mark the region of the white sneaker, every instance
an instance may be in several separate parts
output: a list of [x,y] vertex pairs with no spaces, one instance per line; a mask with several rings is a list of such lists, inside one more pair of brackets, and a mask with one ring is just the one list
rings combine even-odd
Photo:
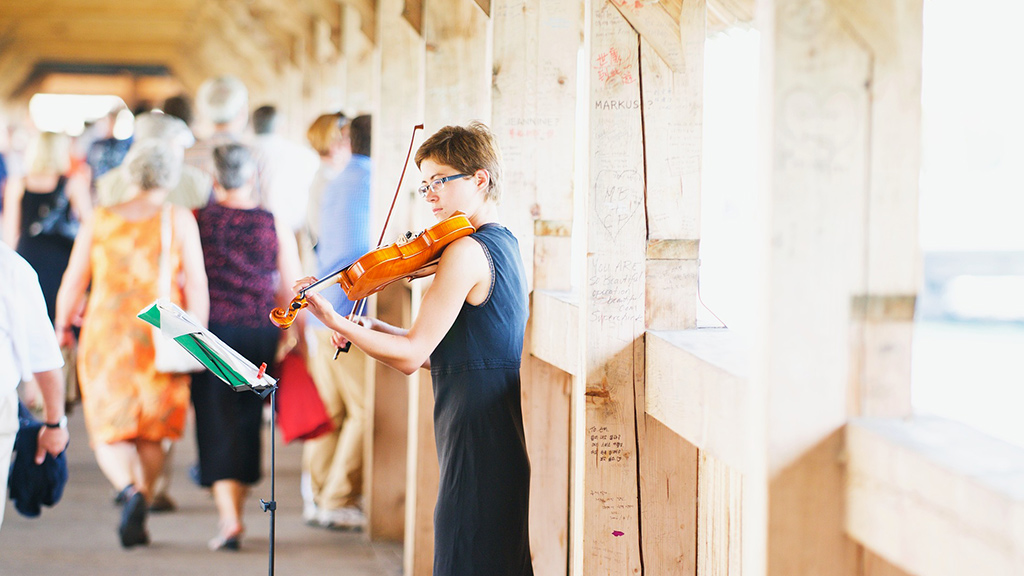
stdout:
[[315,503],[311,501],[305,501],[303,504],[302,518],[306,525],[315,525],[319,524],[318,515],[319,517],[319,510]]
[[317,516],[317,520],[320,525],[327,528],[343,530],[362,530],[366,523],[366,518],[363,512],[359,509],[355,507],[344,507],[344,508],[320,510]]

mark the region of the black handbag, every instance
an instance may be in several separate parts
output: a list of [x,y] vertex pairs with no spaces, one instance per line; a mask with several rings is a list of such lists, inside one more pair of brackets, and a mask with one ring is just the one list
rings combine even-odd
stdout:
[[67,178],[62,176],[58,186],[59,192],[51,195],[52,200],[39,205],[37,213],[26,229],[28,235],[33,236],[45,235],[50,236],[58,236],[73,242],[80,227],[80,221],[72,215],[70,202],[63,190]]

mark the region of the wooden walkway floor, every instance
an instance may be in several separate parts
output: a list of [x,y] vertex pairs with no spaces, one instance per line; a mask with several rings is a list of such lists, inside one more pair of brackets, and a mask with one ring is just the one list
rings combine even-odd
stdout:
[[[191,428],[176,446],[171,494],[179,506],[176,512],[150,515],[148,524],[152,542],[151,546],[122,550],[116,532],[120,509],[112,505],[113,490],[102,475],[89,448],[79,406],[69,417],[72,442],[69,451],[70,480],[60,504],[53,508],[44,508],[41,517],[31,519],[20,516],[8,501],[0,536],[0,576],[96,576],[117,576],[202,574],[206,576],[232,576],[269,574],[269,513],[261,512],[259,498],[270,500],[269,446],[265,444],[264,480],[253,489],[245,514],[246,534],[239,553],[209,551],[205,543],[216,533],[217,517],[209,492],[193,484],[186,473],[195,459],[194,436]],[[306,526],[302,521],[299,482],[300,444],[284,446],[278,441],[276,475],[276,537],[274,573],[280,575],[400,576],[402,544],[370,542],[363,533],[341,532]]]

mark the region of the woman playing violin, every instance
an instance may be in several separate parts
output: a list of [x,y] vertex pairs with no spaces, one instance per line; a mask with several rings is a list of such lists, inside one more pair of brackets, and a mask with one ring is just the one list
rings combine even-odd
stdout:
[[[477,231],[449,244],[440,257],[433,281],[424,296],[420,312],[408,330],[369,318],[348,319],[336,313],[327,300],[316,294],[309,294],[309,310],[334,332],[332,344],[340,347],[350,342],[372,357],[409,375],[421,367],[431,369],[435,402],[434,421],[440,471],[440,486],[435,512],[434,576],[478,575],[511,576],[532,575],[528,533],[529,467],[522,422],[519,369],[528,310],[527,286],[517,240],[508,229],[498,223],[501,168],[495,137],[485,125],[474,122],[465,127],[449,126],[438,131],[418,149],[415,160],[424,178],[419,190],[439,221],[464,212]],[[294,286],[298,291],[315,281],[305,277]]]

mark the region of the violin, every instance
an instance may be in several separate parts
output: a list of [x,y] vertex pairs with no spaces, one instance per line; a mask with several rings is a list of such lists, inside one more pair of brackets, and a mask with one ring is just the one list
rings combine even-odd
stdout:
[[370,251],[342,269],[302,289],[293,299],[287,308],[276,308],[271,311],[270,320],[283,330],[291,326],[299,310],[308,305],[306,293],[319,291],[335,283],[339,283],[349,300],[359,301],[383,289],[395,281],[423,277],[433,274],[436,264],[447,245],[462,237],[474,233],[475,229],[466,216],[462,212],[457,213],[417,234],[408,233],[396,243]]

